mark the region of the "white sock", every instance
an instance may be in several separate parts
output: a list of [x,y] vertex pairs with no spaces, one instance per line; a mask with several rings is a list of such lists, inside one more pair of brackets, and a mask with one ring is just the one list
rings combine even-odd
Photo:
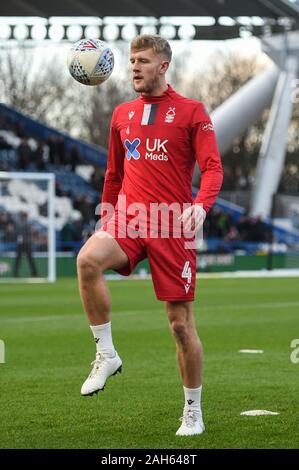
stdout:
[[96,344],[96,349],[97,353],[101,353],[101,355],[108,357],[115,357],[115,349],[112,341],[111,322],[100,325],[90,325],[91,330],[93,334]]
[[201,398],[202,386],[201,386],[197,388],[190,389],[183,386],[185,398],[185,403],[184,408],[192,409],[196,411],[201,411]]

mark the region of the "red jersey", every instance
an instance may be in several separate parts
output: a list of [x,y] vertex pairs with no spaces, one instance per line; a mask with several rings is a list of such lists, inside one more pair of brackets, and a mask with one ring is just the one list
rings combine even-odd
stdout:
[[169,84],[166,92],[159,96],[151,97],[141,95],[135,100],[119,105],[114,111],[111,123],[107,168],[103,193],[102,202],[109,203],[116,205],[119,193],[126,195],[127,204],[136,203],[142,203],[149,207],[150,203],[163,203],[170,204],[176,202],[181,203],[192,203],[192,178],[195,164],[197,160],[201,174],[200,188],[193,203],[201,203],[207,212],[214,203],[221,188],[223,176],[222,167],[214,131],[210,118],[202,103],[182,96],[176,93]]

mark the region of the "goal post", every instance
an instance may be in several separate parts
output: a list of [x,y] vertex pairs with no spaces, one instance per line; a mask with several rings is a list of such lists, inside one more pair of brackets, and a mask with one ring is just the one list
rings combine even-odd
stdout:
[[0,172],[0,281],[56,282],[56,243],[55,220],[55,175],[51,173],[15,172]]

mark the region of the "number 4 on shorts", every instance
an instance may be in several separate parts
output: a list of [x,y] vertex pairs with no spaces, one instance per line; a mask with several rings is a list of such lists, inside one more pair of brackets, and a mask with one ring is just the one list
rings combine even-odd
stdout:
[[186,261],[182,272],[181,274],[182,278],[187,280],[187,282],[184,287],[185,287],[186,294],[187,293],[188,293],[191,283],[192,277],[192,273],[190,265],[190,261]]

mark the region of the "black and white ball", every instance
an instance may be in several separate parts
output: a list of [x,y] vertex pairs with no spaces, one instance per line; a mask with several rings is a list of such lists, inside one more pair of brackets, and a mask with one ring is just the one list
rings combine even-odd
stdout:
[[114,64],[114,56],[112,51],[108,44],[98,39],[82,39],[74,44],[71,48],[68,54],[67,63],[68,68],[73,78],[80,83],[86,85],[99,85],[108,79],[113,70]]

